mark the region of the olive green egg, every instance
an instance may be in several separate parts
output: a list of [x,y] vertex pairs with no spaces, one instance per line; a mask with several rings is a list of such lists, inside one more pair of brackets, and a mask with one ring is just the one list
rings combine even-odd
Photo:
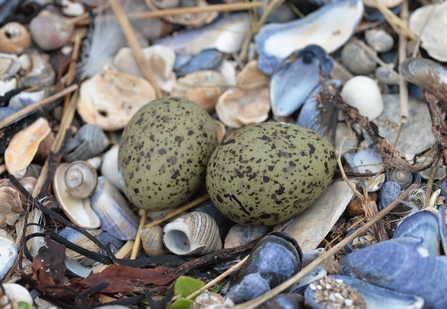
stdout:
[[283,222],[301,213],[319,197],[332,180],[336,164],[334,147],[325,138],[313,131],[297,125],[271,122],[247,126],[232,133],[216,148],[208,163],[206,182],[206,186],[212,200],[218,209],[226,216],[237,223],[252,225],[263,225],[268,226]]
[[149,102],[136,112],[125,128],[121,137],[118,154],[118,169],[124,192],[128,199],[139,208],[152,211],[158,211],[176,207],[187,201],[205,183],[206,167],[210,157],[217,145],[217,132],[212,118],[202,107],[187,99],[175,97],[167,97]]

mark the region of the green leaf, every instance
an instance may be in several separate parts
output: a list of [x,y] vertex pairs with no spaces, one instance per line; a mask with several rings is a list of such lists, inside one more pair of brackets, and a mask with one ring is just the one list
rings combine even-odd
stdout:
[[174,295],[182,294],[182,297],[186,297],[198,290],[204,286],[204,284],[202,281],[186,276],[182,276],[177,279],[177,280],[174,286]]
[[171,308],[174,309],[186,309],[190,307],[193,302],[194,301],[189,299],[183,298],[179,298],[172,304]]
[[18,304],[19,309],[35,309],[35,307],[26,302],[22,301],[19,301]]

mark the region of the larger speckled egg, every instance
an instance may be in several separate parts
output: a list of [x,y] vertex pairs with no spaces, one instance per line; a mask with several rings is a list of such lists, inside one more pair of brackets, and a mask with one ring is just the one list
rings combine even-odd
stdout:
[[287,220],[299,214],[315,201],[322,193],[332,180],[336,164],[334,148],[325,138],[313,131],[300,126],[282,123],[262,123],[239,129],[228,136],[216,149],[210,159],[207,170],[206,186],[212,200],[220,211],[230,219],[241,224],[258,225],[273,225]]
[[118,156],[118,167],[124,193],[133,204],[142,209],[154,211],[163,210],[176,207],[185,202],[202,186],[205,180],[207,162],[217,145],[217,133],[212,119],[204,109],[193,102],[186,99],[174,97],[167,97],[150,102],[137,111],[125,128],[120,141]]

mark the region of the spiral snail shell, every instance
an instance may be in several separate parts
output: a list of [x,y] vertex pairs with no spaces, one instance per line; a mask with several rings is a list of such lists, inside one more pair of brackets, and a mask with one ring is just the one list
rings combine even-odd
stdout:
[[98,179],[96,171],[92,165],[85,161],[75,161],[70,164],[65,172],[64,179],[66,187],[67,192],[75,199],[82,199],[87,198],[92,195],[96,187]]

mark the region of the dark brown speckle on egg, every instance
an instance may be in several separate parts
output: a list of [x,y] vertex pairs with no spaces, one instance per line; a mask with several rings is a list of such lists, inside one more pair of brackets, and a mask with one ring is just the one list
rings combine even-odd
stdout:
[[295,216],[304,210],[315,201],[329,184],[332,179],[336,164],[334,150],[331,144],[321,136],[311,130],[295,125],[280,123],[262,123],[240,129],[232,133],[217,147],[208,164],[206,182],[207,189],[213,201],[222,213],[234,221],[242,224],[263,225],[274,225],[289,219]]

